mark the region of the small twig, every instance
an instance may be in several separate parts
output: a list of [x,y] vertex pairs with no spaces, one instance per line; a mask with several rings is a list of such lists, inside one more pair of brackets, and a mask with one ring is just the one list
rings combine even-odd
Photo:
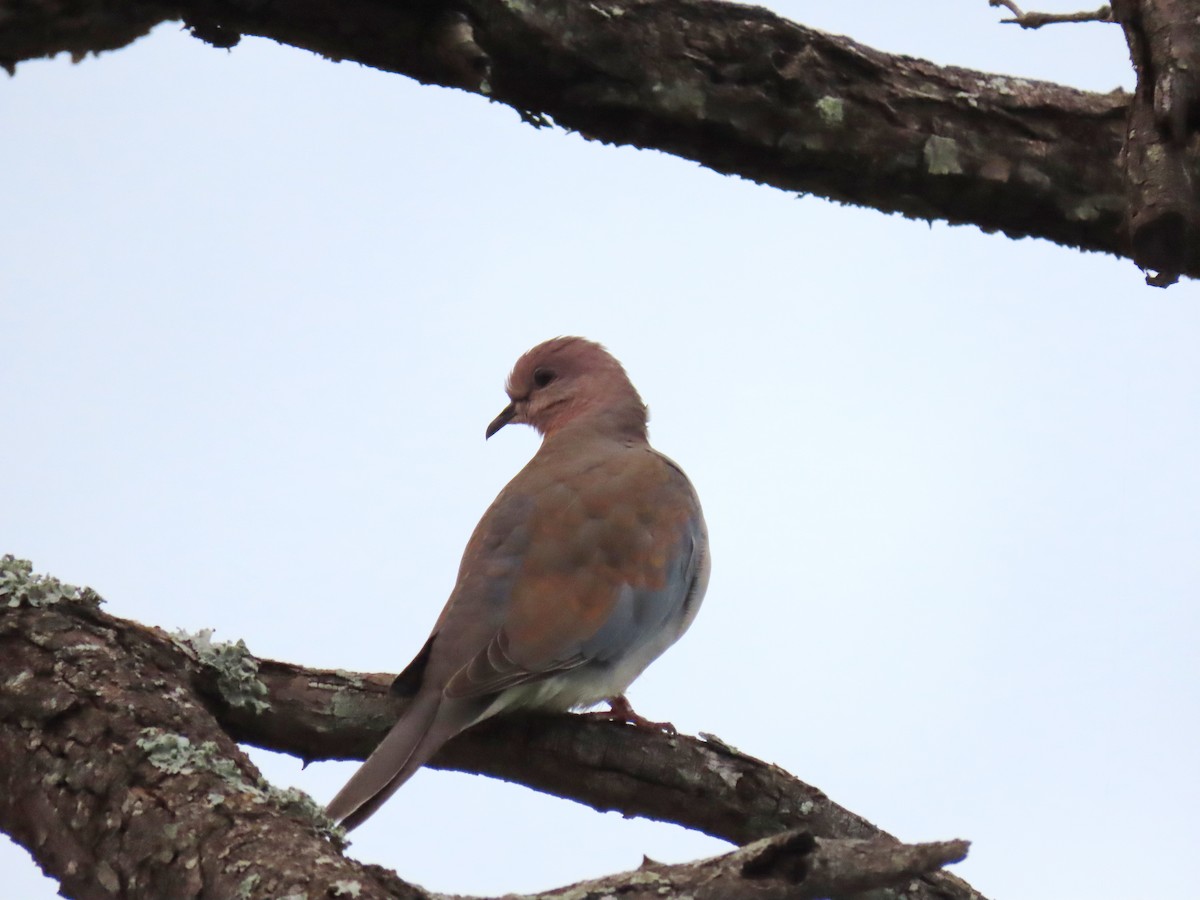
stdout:
[[989,0],[989,5],[993,7],[1003,7],[1007,9],[1019,18],[1024,15],[1024,14],[1016,4],[1010,0]]
[[989,0],[989,6],[1006,8],[1013,13],[1013,18],[1001,20],[1003,24],[1016,24],[1025,29],[1035,29],[1049,24],[1091,22],[1115,23],[1110,6],[1106,5],[1092,12],[1058,13],[1023,12],[1012,0]]

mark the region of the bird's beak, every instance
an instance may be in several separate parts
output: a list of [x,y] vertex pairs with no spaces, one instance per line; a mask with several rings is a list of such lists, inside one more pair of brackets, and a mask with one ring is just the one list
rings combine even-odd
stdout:
[[513,420],[517,414],[515,403],[510,403],[488,426],[485,433],[485,440],[491,437],[502,428]]

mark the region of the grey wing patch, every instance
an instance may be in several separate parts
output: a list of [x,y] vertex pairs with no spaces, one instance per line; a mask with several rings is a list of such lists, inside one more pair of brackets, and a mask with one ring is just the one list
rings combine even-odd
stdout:
[[581,645],[579,652],[588,659],[603,662],[610,662],[634,652],[644,645],[653,644],[661,651],[678,639],[690,624],[695,615],[707,584],[707,543],[702,519],[696,518],[690,525],[674,558],[676,562],[666,574],[666,582],[662,588],[654,590],[636,589],[627,585],[623,588],[610,616],[596,633]]
[[711,568],[711,560],[706,529],[701,519],[691,531],[692,548],[688,562],[687,580],[688,588],[682,604],[682,620],[680,630],[681,635],[690,625],[698,611],[707,589]]
[[[624,584],[610,614],[597,631],[573,648],[564,648],[565,656],[532,670],[514,660],[509,650],[508,637],[501,626],[484,647],[449,679],[442,693],[448,699],[485,697],[593,663],[617,665],[630,658],[640,661],[634,665],[638,671],[676,641],[692,623],[707,587],[709,564],[707,532],[698,504],[680,539],[661,588],[647,589]],[[499,608],[512,585],[506,578],[504,584],[489,584],[488,592],[494,595],[489,606]],[[675,463],[662,458],[685,479]]]

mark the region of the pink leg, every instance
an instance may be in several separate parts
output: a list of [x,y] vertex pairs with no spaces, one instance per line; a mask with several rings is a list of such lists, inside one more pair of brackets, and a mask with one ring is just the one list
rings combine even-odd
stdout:
[[659,731],[672,735],[677,733],[675,727],[670,722],[656,722],[648,720],[636,713],[624,695],[619,695],[607,701],[610,707],[609,711],[600,711],[585,713],[587,717],[602,721],[616,722]]

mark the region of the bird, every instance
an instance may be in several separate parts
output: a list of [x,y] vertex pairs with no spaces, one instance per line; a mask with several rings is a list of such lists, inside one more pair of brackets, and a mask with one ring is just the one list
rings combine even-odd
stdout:
[[648,410],[620,363],[602,345],[580,337],[557,337],[533,347],[519,358],[504,386],[510,402],[486,428],[485,440],[511,424],[529,424],[541,434],[540,448],[488,507],[466,545],[453,589],[425,644],[393,683],[391,691],[410,700],[396,723],[326,808],[326,815],[348,831],[363,823],[451,737],[496,714],[518,710],[579,711],[607,701],[611,710],[594,714],[639,726],[659,726],[635,714],[624,695],[631,682],[690,627],[706,592],[710,569],[707,529],[696,491],[680,466],[649,446]]

